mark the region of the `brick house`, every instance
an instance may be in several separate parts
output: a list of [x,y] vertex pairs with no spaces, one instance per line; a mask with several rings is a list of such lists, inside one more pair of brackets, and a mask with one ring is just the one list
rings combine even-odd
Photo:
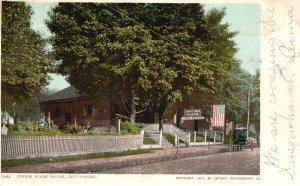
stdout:
[[104,99],[99,99],[93,98],[81,93],[72,86],[71,86],[41,99],[40,103],[47,119],[50,117],[51,121],[57,126],[61,128],[68,124],[77,124],[85,126],[88,125],[92,127],[110,127],[110,121],[111,113],[110,105],[108,101]]

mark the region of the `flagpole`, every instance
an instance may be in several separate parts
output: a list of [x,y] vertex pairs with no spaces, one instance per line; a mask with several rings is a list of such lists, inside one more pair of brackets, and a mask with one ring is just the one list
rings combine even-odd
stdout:
[[209,151],[210,143],[210,137],[212,125],[213,109],[213,105],[210,105],[211,109],[210,120],[209,133],[208,137],[209,135],[208,144],[208,149]]

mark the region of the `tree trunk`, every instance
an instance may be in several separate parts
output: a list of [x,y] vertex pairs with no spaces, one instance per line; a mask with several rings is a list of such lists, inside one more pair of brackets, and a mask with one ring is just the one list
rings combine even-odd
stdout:
[[162,130],[163,132],[163,114],[160,110],[158,113],[159,125],[159,131],[161,131]]
[[110,126],[116,126],[115,115],[116,114],[117,114],[116,108],[117,106],[115,102],[116,101],[110,100],[109,102],[110,108],[109,106],[110,111],[109,116],[110,114]]
[[136,117],[136,104],[134,100],[134,97],[132,97],[131,102],[131,108],[130,121],[131,123],[135,123]]
[[167,102],[165,100],[161,100],[163,101],[160,101],[158,111],[159,126],[159,130],[163,130],[163,117],[165,110],[167,106]]

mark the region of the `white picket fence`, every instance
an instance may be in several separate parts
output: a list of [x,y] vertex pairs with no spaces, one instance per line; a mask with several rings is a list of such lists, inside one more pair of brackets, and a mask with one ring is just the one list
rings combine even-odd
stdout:
[[63,155],[69,155],[91,153],[106,152],[136,149],[142,148],[143,144],[143,130],[140,135],[122,136],[38,136],[22,137],[2,136],[1,143],[1,159],[12,159],[28,157],[58,156]]

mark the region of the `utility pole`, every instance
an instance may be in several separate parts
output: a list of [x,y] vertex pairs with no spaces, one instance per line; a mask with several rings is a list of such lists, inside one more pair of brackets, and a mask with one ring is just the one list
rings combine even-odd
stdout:
[[247,122],[247,141],[249,137],[249,129],[250,115],[250,101],[251,87],[251,83],[249,84],[248,99],[248,107]]

